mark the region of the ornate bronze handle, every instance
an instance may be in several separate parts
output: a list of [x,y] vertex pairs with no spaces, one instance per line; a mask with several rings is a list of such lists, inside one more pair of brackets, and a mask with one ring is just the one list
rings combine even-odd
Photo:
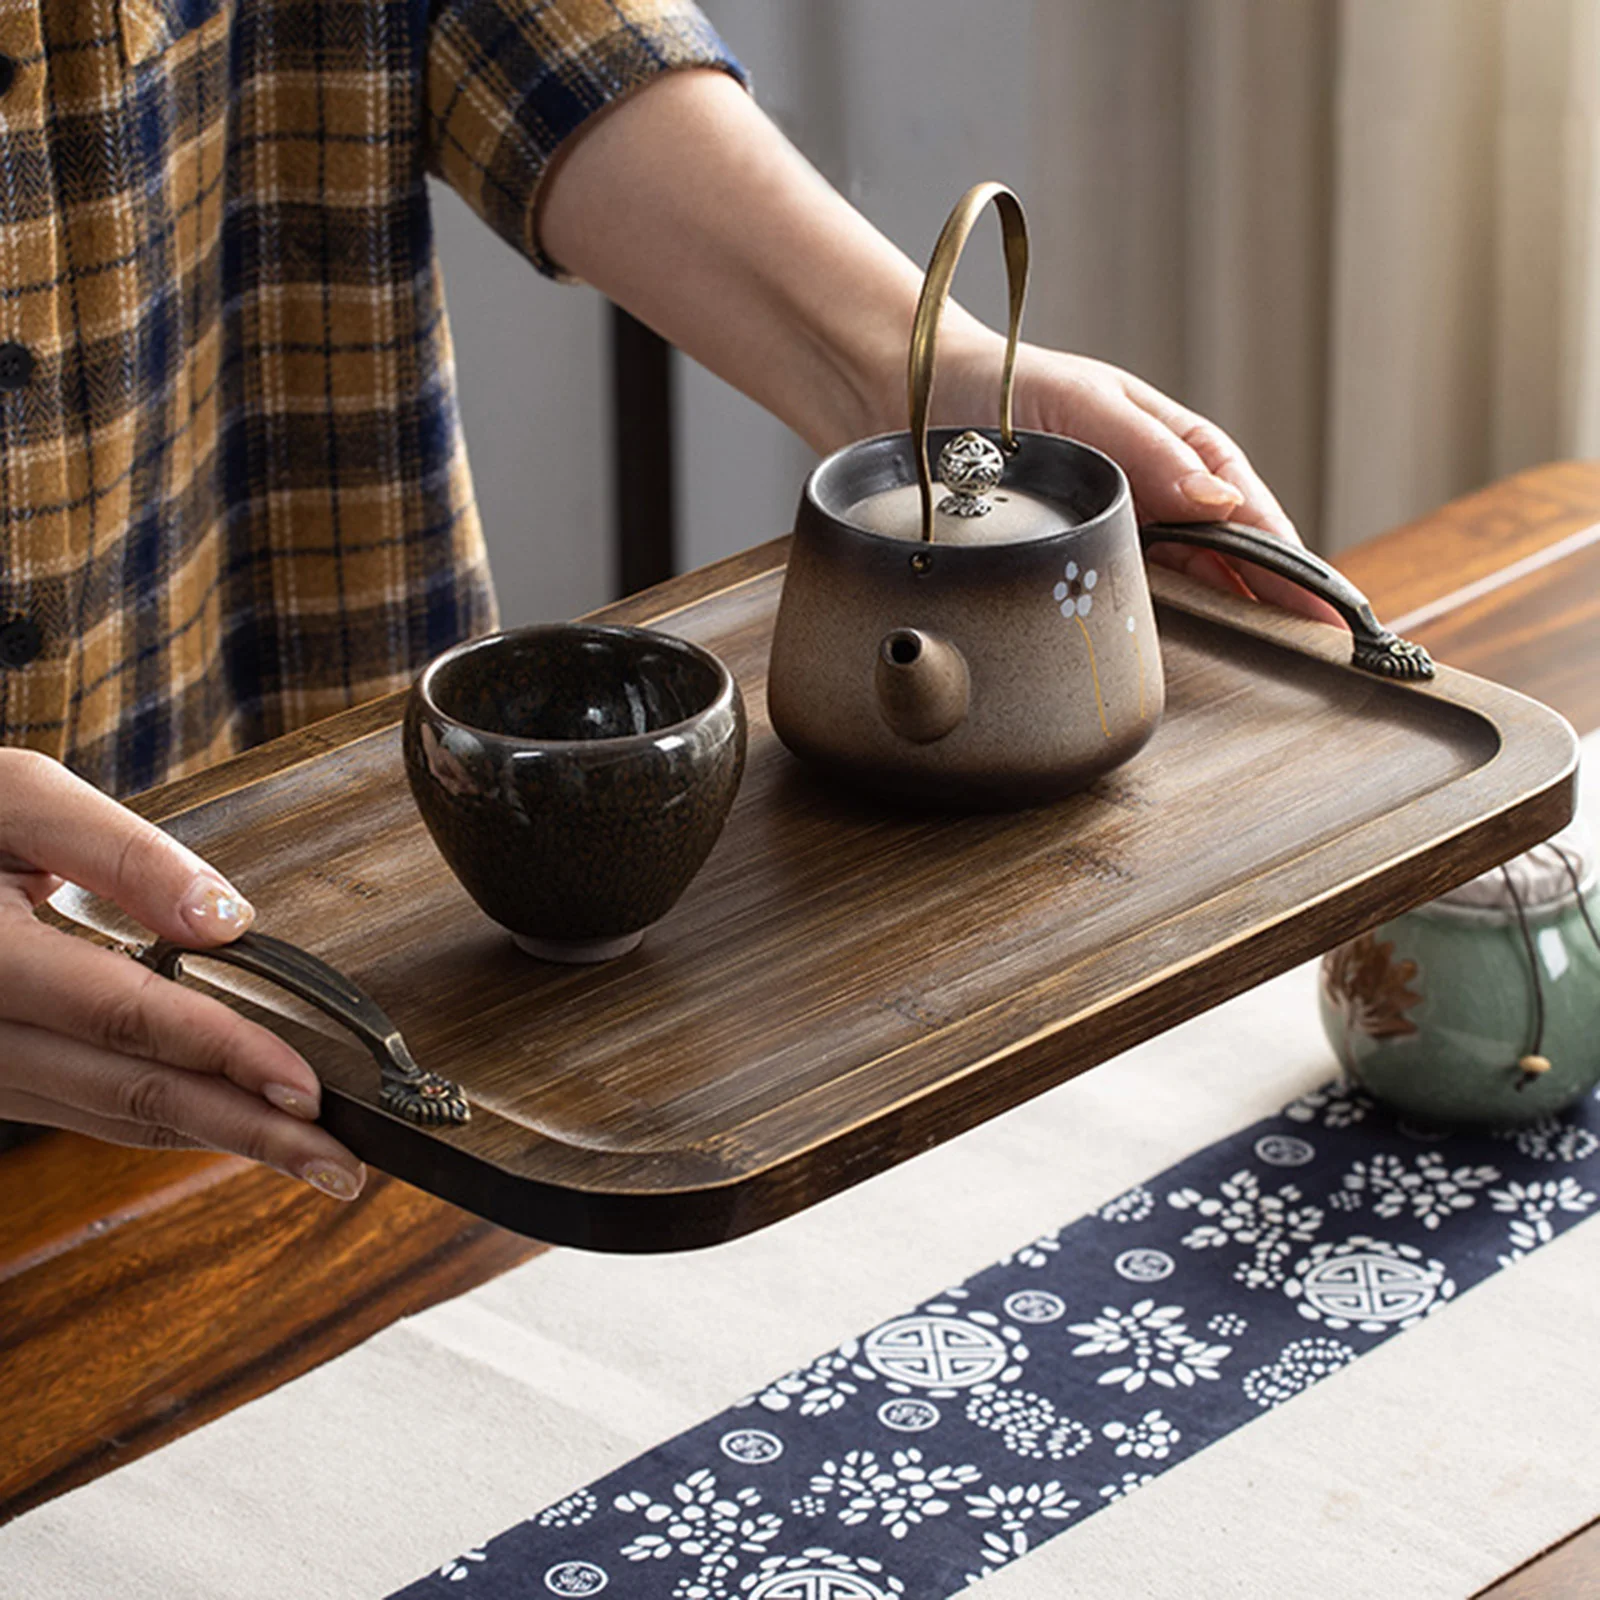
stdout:
[[1015,362],[1028,275],[1029,247],[1026,220],[1019,200],[1010,189],[995,181],[976,184],[961,198],[947,220],[932,253],[915,314],[911,338],[908,371],[910,426],[921,498],[922,541],[933,542],[934,510],[931,467],[927,453],[928,420],[932,393],[938,327],[961,254],[979,212],[993,199],[1001,220],[1009,293],[1009,328],[1002,375],[1000,421],[1003,448],[1008,454],[1016,448],[1012,427],[1011,403]]
[[1183,543],[1216,551],[1254,563],[1287,578],[1328,602],[1347,620],[1354,639],[1352,665],[1379,675],[1402,679],[1433,678],[1436,668],[1424,647],[1403,639],[1380,624],[1365,596],[1342,574],[1308,549],[1237,523],[1154,523],[1139,530],[1143,547],[1162,542]]
[[229,944],[197,951],[162,940],[139,954],[138,959],[165,977],[176,979],[185,959],[192,956],[231,965],[271,981],[317,1007],[355,1033],[377,1061],[381,1073],[380,1105],[409,1120],[426,1125],[468,1122],[471,1110],[459,1085],[417,1065],[397,1027],[369,995],[335,969],[296,945],[264,934],[248,932]]

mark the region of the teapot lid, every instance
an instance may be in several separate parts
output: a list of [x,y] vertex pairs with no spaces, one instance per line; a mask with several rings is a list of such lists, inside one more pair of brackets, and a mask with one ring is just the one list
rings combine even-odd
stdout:
[[[1018,197],[1003,184],[991,181],[973,185],[952,210],[934,247],[914,315],[908,357],[909,434],[862,441],[838,453],[810,480],[814,487],[820,474],[859,480],[872,475],[867,463],[881,464],[887,440],[906,440],[915,483],[899,475],[873,483],[868,494],[840,495],[829,513],[861,531],[902,540],[972,546],[1000,545],[1049,539],[1083,525],[1083,501],[1098,496],[1107,508],[1117,496],[1114,486],[1107,495],[1099,469],[1089,469],[1098,486],[1064,485],[1062,462],[1082,460],[1082,449],[1052,435],[1034,434],[1035,439],[1054,439],[1048,453],[1037,448],[1004,488],[1001,480],[1023,446],[1012,424],[1012,392],[1029,264],[1028,226]],[[977,215],[992,201],[999,213],[1008,282],[1008,324],[1000,386],[999,445],[973,428],[952,435],[939,453],[937,476],[947,493],[937,499],[928,445],[938,327],[961,253]],[[840,457],[855,457],[853,463],[827,474]]]
[[[1001,449],[976,430],[966,430],[947,441],[938,458],[938,479],[947,492],[934,506],[933,543],[969,545],[1009,544],[1053,537],[1079,524],[1080,519],[1070,508],[1016,486],[1001,486],[1007,460]],[[906,483],[867,494],[844,509],[843,520],[870,533],[918,542],[924,538],[920,489],[916,483]]]

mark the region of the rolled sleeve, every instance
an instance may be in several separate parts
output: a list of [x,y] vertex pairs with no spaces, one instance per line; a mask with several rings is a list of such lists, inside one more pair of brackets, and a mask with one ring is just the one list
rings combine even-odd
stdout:
[[541,249],[536,226],[540,187],[559,149],[591,116],[622,99],[663,72],[689,67],[721,69],[747,85],[746,72],[698,9],[682,0],[441,0],[434,13],[424,71],[429,169],[453,186],[488,223],[548,276],[562,275]]

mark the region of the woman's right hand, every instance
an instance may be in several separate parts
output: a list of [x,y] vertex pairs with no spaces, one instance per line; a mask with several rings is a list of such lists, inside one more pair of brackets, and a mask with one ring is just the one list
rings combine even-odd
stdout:
[[309,1064],[284,1041],[219,1002],[166,979],[126,957],[47,926],[34,913],[63,879],[112,901],[155,934],[193,948],[226,944],[249,928],[255,912],[230,884],[185,847],[42,754],[0,747],[0,1118],[73,1130],[118,1144],[165,1148],[200,1147],[235,1153],[267,1164],[340,1200],[354,1199],[366,1179],[363,1164],[316,1124],[321,1088]]

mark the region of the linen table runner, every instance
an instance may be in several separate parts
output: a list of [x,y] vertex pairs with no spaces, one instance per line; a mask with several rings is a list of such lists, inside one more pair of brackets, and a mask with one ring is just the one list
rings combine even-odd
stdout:
[[438,1594],[671,1596],[673,1600],[933,1600],[979,1581],[1395,1336],[1591,1214],[1600,1190],[1600,1099],[1508,1134],[1445,1134],[1399,1122],[1359,1090],[1330,1085],[1118,1195],[1093,1214],[1034,1240],[965,1282],[843,1344],[401,1591],[407,1598]]

